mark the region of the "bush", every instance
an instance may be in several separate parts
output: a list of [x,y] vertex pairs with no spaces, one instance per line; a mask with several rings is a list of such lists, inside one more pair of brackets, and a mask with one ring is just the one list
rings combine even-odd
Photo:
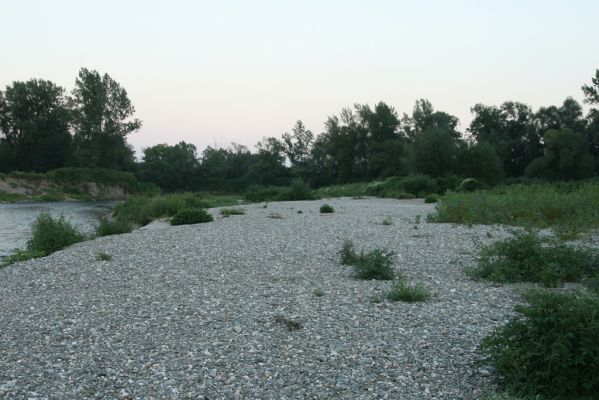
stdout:
[[254,202],[275,201],[279,199],[282,194],[286,191],[286,187],[266,186],[262,186],[254,185],[249,187],[244,194],[244,198],[249,201]]
[[284,201],[311,200],[315,197],[312,195],[310,187],[300,178],[295,178],[292,182],[289,188],[284,191],[278,195],[278,200]]
[[49,214],[40,214],[37,218],[32,227],[31,237],[27,243],[27,251],[33,254],[39,254],[48,255],[54,252],[76,243],[86,240],[85,235],[80,232],[61,216],[57,219],[52,218]]
[[435,194],[430,194],[426,196],[424,200],[426,204],[427,203],[436,203],[438,200],[438,196]]
[[185,208],[180,210],[172,217],[171,221],[171,225],[179,225],[190,224],[205,223],[213,221],[213,217],[206,210],[198,208]]
[[591,180],[583,183],[517,185],[498,187],[493,189],[473,192],[447,193],[438,203],[435,214],[431,216],[430,221],[435,222],[473,224],[503,224],[544,228],[553,227],[563,230],[581,231],[595,228],[599,228],[599,182]]
[[460,184],[457,188],[457,191],[464,192],[470,192],[483,189],[485,185],[479,181],[473,178],[465,178]]
[[477,267],[470,271],[471,275],[476,278],[483,278],[498,282],[541,282],[547,286],[555,286],[564,282],[577,282],[599,274],[599,254],[589,249],[573,247],[562,243],[544,241],[535,233],[530,232],[526,233],[515,233],[514,237],[496,242],[482,250],[482,254]]
[[388,300],[392,301],[415,302],[419,302],[428,300],[431,297],[428,291],[421,284],[411,285],[402,280],[399,280],[394,283],[391,289],[387,294]]
[[245,210],[241,208],[225,208],[220,210],[220,214],[224,217],[228,217],[234,215],[245,215]]
[[112,219],[106,217],[100,218],[100,222],[96,230],[97,236],[106,236],[127,233],[131,232],[132,228],[129,223],[118,218]]
[[531,396],[539,395],[559,399],[591,399],[596,397],[599,392],[599,376],[597,370],[599,360],[599,297],[576,292],[564,293],[554,293],[547,291],[533,291],[525,296],[530,304],[516,307],[517,316],[504,326],[497,329],[482,341],[481,350],[489,356],[488,360],[500,376],[500,382],[510,393]]
[[424,175],[413,175],[404,178],[402,182],[403,187],[406,192],[413,194],[417,196],[422,196],[428,194],[437,192],[437,184],[436,180],[428,176]]
[[323,204],[320,208],[320,213],[326,214],[329,213],[334,213],[335,210],[334,209],[331,205],[325,204]]
[[346,240],[340,253],[342,264],[354,267],[354,276],[359,279],[370,280],[374,279],[379,280],[391,280],[395,278],[395,274],[393,268],[393,253],[378,249],[366,253],[362,252],[358,254],[355,252],[353,243]]

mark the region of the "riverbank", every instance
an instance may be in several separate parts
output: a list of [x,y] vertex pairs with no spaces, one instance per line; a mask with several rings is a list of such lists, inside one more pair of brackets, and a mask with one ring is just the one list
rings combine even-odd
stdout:
[[[385,395],[389,398],[475,399],[491,386],[489,371],[477,367],[479,341],[495,327],[506,322],[519,298],[513,286],[500,287],[470,280],[461,269],[475,262],[477,245],[508,236],[504,230],[495,226],[457,226],[424,222],[435,207],[417,200],[365,199],[334,199],[325,201],[335,208],[334,214],[322,215],[318,210],[324,201],[310,201],[244,205],[247,214],[220,219],[218,209],[209,210],[216,217],[212,223],[176,227],[157,221],[128,234],[100,238],[78,244],[43,258],[0,269],[0,325],[4,327],[0,340],[0,395],[12,398],[44,397],[171,398],[377,398]],[[358,249],[384,248],[396,252],[394,270],[410,281],[421,283],[434,295],[430,301],[415,304],[382,302],[390,282],[356,280],[339,261],[338,253],[345,239],[352,240]],[[291,330],[280,321],[298,322],[298,330]]]

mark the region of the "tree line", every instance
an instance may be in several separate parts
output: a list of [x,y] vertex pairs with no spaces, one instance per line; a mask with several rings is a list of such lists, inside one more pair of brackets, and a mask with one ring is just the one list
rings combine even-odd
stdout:
[[316,136],[300,121],[280,138],[268,137],[257,143],[254,151],[236,143],[226,148],[207,147],[200,154],[193,144],[182,142],[172,146],[161,144],[143,149],[143,159],[136,163],[125,136],[141,127],[141,122],[133,117],[134,109],[124,89],[108,76],[82,68],[71,95],[67,97],[63,89],[48,81],[15,82],[0,94],[0,170],[45,171],[63,166],[99,167],[134,171],[140,180],[153,182],[166,191],[193,190],[242,191],[253,185],[288,185],[293,178],[300,178],[314,187],[413,174],[427,175],[436,178],[456,176],[475,178],[489,184],[526,177],[554,180],[582,179],[599,174],[599,110],[592,107],[599,104],[599,69],[589,85],[581,86],[586,102],[592,106],[586,116],[580,103],[568,96],[560,106],[542,107],[535,111],[523,102],[507,101],[498,106],[478,104],[471,108],[473,120],[463,133],[458,128],[458,117],[436,110],[427,99],[417,100],[411,114],[401,114],[383,101],[373,106],[358,104],[328,118],[323,132]]

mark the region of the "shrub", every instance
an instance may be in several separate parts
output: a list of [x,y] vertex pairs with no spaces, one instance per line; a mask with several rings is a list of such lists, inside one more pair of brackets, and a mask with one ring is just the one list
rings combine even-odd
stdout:
[[249,201],[254,202],[262,202],[267,201],[278,200],[282,194],[286,191],[286,187],[264,186],[253,185],[249,187],[244,194],[244,198]]
[[95,259],[98,261],[108,261],[112,260],[112,255],[108,254],[104,252],[97,252],[95,255]]
[[391,218],[389,217],[385,217],[382,221],[382,225],[387,226],[389,226],[393,224],[393,222]]
[[206,210],[198,208],[186,208],[180,210],[172,217],[171,221],[171,225],[179,225],[190,224],[205,223],[213,221],[213,217]]
[[228,217],[232,215],[245,215],[245,210],[241,208],[225,208],[220,210],[220,214],[224,217]]
[[424,175],[412,175],[404,178],[402,182],[403,187],[406,192],[411,193],[418,196],[437,192],[437,184],[436,180],[428,176]]
[[599,390],[599,375],[597,371],[599,358],[599,297],[578,292],[554,293],[547,291],[533,291],[524,296],[530,304],[515,307],[518,315],[504,326],[497,329],[482,341],[481,350],[488,355],[488,360],[500,376],[500,383],[511,393],[531,396],[540,395],[548,398],[569,399],[595,398]]
[[320,208],[320,213],[326,214],[329,213],[334,213],[335,210],[334,209],[331,205],[325,204],[323,204]]
[[392,301],[415,302],[419,302],[428,300],[431,297],[428,291],[421,284],[411,285],[402,280],[399,280],[394,283],[391,289],[387,294],[388,300]]
[[100,218],[100,222],[96,230],[97,236],[106,236],[127,233],[131,232],[132,228],[129,223],[118,218],[112,219],[106,217]]
[[362,252],[358,254],[355,252],[353,243],[350,241],[345,241],[342,249],[340,253],[342,264],[354,267],[354,276],[359,279],[370,280],[374,279],[379,280],[392,280],[395,276],[393,269],[393,253],[378,249],[373,250],[367,253]]
[[493,243],[482,250],[481,256],[477,267],[470,271],[471,275],[476,278],[483,278],[498,282],[541,282],[547,286],[555,286],[564,282],[577,282],[585,278],[589,278],[599,273],[599,256],[596,251],[584,248],[580,248],[553,241],[542,240],[536,233],[529,232],[527,233],[515,233],[514,237]]
[[300,178],[295,178],[291,183],[290,187],[281,193],[277,196],[278,200],[284,201],[305,200],[310,200],[315,197],[312,195],[310,187]]
[[464,192],[469,192],[477,190],[483,189],[485,185],[479,181],[473,178],[465,178],[460,184],[457,188],[457,191]]
[[2,259],[1,258],[0,267],[5,267],[12,264],[36,258],[44,257],[47,254],[40,252],[34,252],[26,250],[19,249],[12,254]]
[[424,200],[426,204],[427,203],[436,203],[438,200],[438,196],[435,194],[430,194],[426,196]]
[[54,252],[76,243],[86,240],[85,235],[80,232],[61,216],[57,219],[52,218],[49,214],[40,214],[37,218],[32,227],[31,237],[27,243],[27,251],[33,254],[39,254],[48,255]]

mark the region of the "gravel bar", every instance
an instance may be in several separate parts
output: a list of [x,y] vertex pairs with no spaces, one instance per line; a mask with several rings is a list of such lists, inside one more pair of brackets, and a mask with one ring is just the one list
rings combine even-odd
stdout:
[[[342,199],[245,205],[246,215],[221,218],[216,208],[209,211],[216,217],[212,223],[174,227],[159,221],[128,234],[106,237],[77,244],[47,257],[18,264],[0,270],[0,398],[19,399],[476,399],[493,386],[490,371],[477,363],[482,358],[477,349],[481,339],[513,314],[513,306],[520,301],[518,286],[497,287],[486,282],[473,282],[463,272],[464,266],[474,265],[478,246],[509,235],[500,226],[464,226],[426,223],[426,217],[435,207],[419,200],[365,199]],[[350,268],[340,265],[338,252],[346,239],[353,240],[358,250],[385,249],[396,253],[394,269],[409,282],[421,283],[434,294],[428,302],[410,304],[383,300],[391,282],[355,280]],[[319,214],[319,207],[325,202],[336,208],[333,214]],[[112,255],[112,260],[96,261],[98,251]],[[381,223],[386,217],[393,222],[389,225]]]

